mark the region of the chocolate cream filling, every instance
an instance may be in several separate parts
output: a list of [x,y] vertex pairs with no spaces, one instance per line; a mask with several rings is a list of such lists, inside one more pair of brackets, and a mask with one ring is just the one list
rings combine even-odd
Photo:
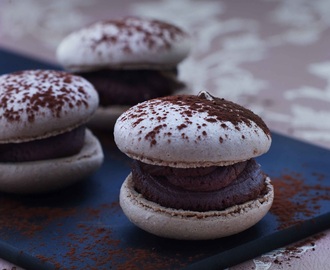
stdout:
[[264,194],[265,190],[265,180],[266,176],[261,170],[260,166],[253,158],[247,161],[228,166],[188,169],[181,169],[159,166],[145,164],[135,160],[132,165],[132,176],[134,183],[135,189],[147,199],[163,206],[178,209],[197,211],[201,211],[222,210],[228,207],[246,202],[255,199]]
[[92,84],[93,84],[99,95],[100,99],[100,106],[119,105],[126,105],[130,106],[149,99],[170,95],[177,90],[183,87],[183,83],[177,80],[176,73],[177,73],[176,69],[172,70],[161,71],[155,70],[102,70],[91,72],[81,73],[77,74],[88,80]]
[[59,135],[37,140],[19,143],[14,143],[0,144],[0,162],[24,162],[42,160],[53,159],[71,156],[79,153],[82,148],[84,144],[85,136],[85,126],[81,126],[73,130]]

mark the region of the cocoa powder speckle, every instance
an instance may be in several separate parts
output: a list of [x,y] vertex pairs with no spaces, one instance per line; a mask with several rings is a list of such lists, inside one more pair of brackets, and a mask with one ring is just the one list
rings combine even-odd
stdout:
[[[165,254],[153,247],[145,247],[132,245],[128,245],[126,241],[121,239],[116,232],[116,226],[111,226],[106,222],[104,222],[104,216],[111,215],[121,215],[121,209],[118,201],[114,201],[110,203],[105,203],[91,207],[74,207],[66,208],[51,206],[29,205],[14,198],[2,197],[0,200],[0,209],[1,215],[0,224],[2,229],[0,235],[3,239],[7,239],[6,230],[14,231],[18,236],[23,235],[26,240],[36,241],[38,244],[38,248],[28,248],[23,251],[28,253],[32,252],[36,258],[45,263],[49,263],[53,264],[55,269],[148,269],[165,269],[182,268],[191,262],[204,256],[203,253],[192,255],[184,262],[181,257],[186,255],[180,253],[169,255]],[[53,250],[49,247],[53,241],[58,241],[61,248],[60,254],[58,248]],[[51,226],[52,230],[45,238],[42,235],[44,230],[48,231]],[[68,219],[73,223],[68,226]],[[72,217],[80,218],[72,220]],[[42,251],[47,248],[47,252]]]
[[[72,208],[67,209],[46,207],[41,206],[35,207],[28,207],[22,203],[14,199],[8,198],[0,198],[0,214],[1,212],[0,227],[3,229],[8,229],[13,230],[27,237],[33,237],[51,223],[59,219],[69,217],[75,214],[76,210]],[[38,220],[38,223],[33,221]],[[5,237],[5,235],[0,235],[0,236]]]
[[276,196],[274,197],[274,201],[272,206],[270,212],[275,215],[279,223],[278,229],[284,229],[291,226],[299,224],[303,218],[313,217],[319,213],[319,205],[320,201],[330,201],[330,187],[318,184],[311,185],[307,183],[301,174],[292,172],[272,179]]
[[121,20],[107,20],[101,21],[94,25],[90,26],[90,28],[94,28],[99,30],[103,29],[100,36],[92,40],[91,45],[92,49],[99,52],[101,55],[104,44],[111,46],[119,46],[121,50],[126,53],[131,53],[135,51],[135,47],[144,45],[149,50],[162,50],[171,48],[172,43],[186,36],[187,34],[177,27],[162,21],[156,20],[148,20],[136,17],[128,17]]
[[49,110],[54,117],[59,117],[66,112],[67,108],[78,107],[83,106],[88,107],[88,95],[84,89],[85,82],[80,77],[71,75],[65,72],[45,70],[29,70],[12,73],[0,76],[0,98],[1,110],[0,119],[5,118],[8,122],[19,121],[23,118],[30,122],[34,122],[37,115],[41,115]]
[[[137,126],[145,122],[155,122],[155,118],[160,125],[153,126],[150,131],[146,134],[145,139],[150,142],[150,146],[157,144],[157,139],[166,136],[172,136],[168,133],[158,137],[162,125],[171,121],[176,123],[176,130],[181,131],[190,128],[193,123],[196,123],[195,118],[201,115],[205,115],[201,122],[194,125],[193,129],[197,129],[193,139],[195,142],[208,135],[205,129],[208,125],[215,125],[219,123],[219,129],[228,129],[233,128],[240,132],[242,123],[251,128],[256,125],[269,137],[271,136],[268,128],[261,118],[249,110],[239,105],[221,98],[215,98],[208,94],[207,97],[203,93],[198,96],[190,95],[183,95],[171,96],[150,100],[137,105],[131,110],[127,111],[126,115],[119,120],[125,122],[128,118],[136,119],[131,126],[134,128],[141,128]],[[188,131],[180,134],[182,139],[189,140]],[[224,143],[222,142],[229,137],[225,135],[219,138],[219,143]],[[178,115],[176,119],[169,118],[171,113]],[[228,127],[228,122],[234,126]],[[257,129],[252,129],[258,133]],[[241,139],[245,139],[244,134]],[[165,129],[167,133],[169,131]]]
[[280,269],[286,269],[289,267],[294,267],[296,264],[296,259],[301,259],[308,250],[315,251],[315,242],[325,236],[325,233],[321,233],[317,234],[297,242],[291,245],[284,248],[279,254],[275,254],[276,258],[273,261],[274,264],[279,265],[284,267]]

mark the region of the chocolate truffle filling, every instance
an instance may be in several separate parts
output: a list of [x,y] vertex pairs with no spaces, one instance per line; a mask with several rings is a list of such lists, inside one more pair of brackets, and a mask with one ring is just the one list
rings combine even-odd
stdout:
[[65,157],[74,155],[80,152],[84,144],[85,136],[85,126],[81,126],[73,130],[59,135],[37,140],[19,143],[14,143],[0,144],[0,162],[24,162],[42,160],[53,159]]
[[150,165],[147,165],[138,161],[133,161],[132,168],[132,173],[135,189],[147,199],[163,206],[178,209],[197,211],[201,211],[222,210],[228,207],[246,202],[255,199],[263,194],[265,187],[265,180],[266,176],[261,170],[260,165],[253,159],[232,165],[206,168],[186,169],[180,169]]
[[179,82],[176,78],[176,70],[156,71],[158,70],[99,70],[99,71],[80,73],[79,75],[88,80],[95,88],[99,94],[101,106],[118,105],[133,105],[146,100],[158,97],[166,96],[183,87],[183,83]]

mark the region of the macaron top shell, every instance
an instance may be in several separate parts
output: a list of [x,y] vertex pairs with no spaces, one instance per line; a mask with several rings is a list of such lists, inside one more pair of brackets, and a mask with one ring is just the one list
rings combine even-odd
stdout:
[[140,67],[157,68],[166,66],[171,67],[175,66],[187,56],[191,47],[189,35],[179,28],[171,24],[162,21],[135,17],[128,17],[120,20],[115,20],[99,21],[91,25],[69,34],[59,45],[57,49],[57,56],[58,62],[68,70],[75,71],[86,71],[112,67],[118,68],[133,68]]
[[62,133],[71,130],[76,127],[87,122],[97,109],[99,101],[98,94],[92,85],[86,80],[78,76],[59,71],[47,70],[27,70],[0,76],[0,124],[1,128],[0,137],[0,143],[16,143],[44,138]]
[[114,128],[114,138],[119,149],[130,157],[151,164],[182,168],[230,165],[242,161],[261,155],[269,150],[271,143],[271,136],[268,128],[261,118],[249,110],[237,104],[223,99],[215,98],[206,92],[201,92],[198,96],[188,95],[171,96],[150,100],[136,105],[125,112],[118,118]]

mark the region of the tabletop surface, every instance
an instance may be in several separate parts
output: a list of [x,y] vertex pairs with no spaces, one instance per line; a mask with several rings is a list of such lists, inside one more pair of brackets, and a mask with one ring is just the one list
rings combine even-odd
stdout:
[[[194,46],[190,55],[179,67],[180,78],[188,84],[188,93],[196,93],[202,90],[207,90],[213,94],[237,102],[259,114],[273,131],[329,149],[330,145],[330,109],[329,105],[330,97],[330,21],[328,15],[330,8],[330,1],[324,0],[311,1],[305,0],[294,1],[276,0],[195,1],[191,0],[132,1],[128,0],[109,2],[105,0],[85,1],[68,1],[62,0],[46,4],[41,0],[11,1],[0,1],[0,46],[50,63],[56,63],[54,52],[59,42],[71,31],[96,20],[131,15],[142,15],[167,20],[183,27],[192,35]],[[324,269],[324,265],[329,264],[329,253],[330,233],[327,230],[300,243],[278,249],[237,266],[230,268],[234,269],[297,269]]]

